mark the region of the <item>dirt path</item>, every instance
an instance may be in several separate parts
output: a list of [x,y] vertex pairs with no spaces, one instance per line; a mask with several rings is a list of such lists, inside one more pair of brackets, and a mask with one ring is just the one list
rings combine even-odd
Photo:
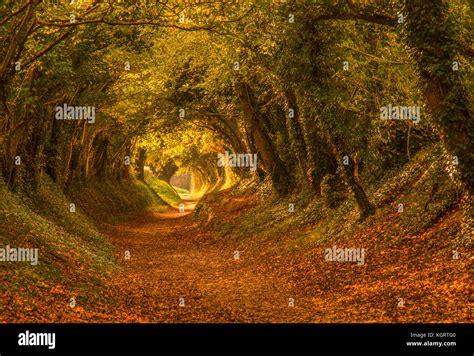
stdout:
[[[193,221],[189,211],[194,205],[192,201],[187,201],[185,214],[171,208],[165,213],[144,215],[131,221],[111,227],[105,232],[116,247],[117,255],[123,269],[113,280],[114,285],[110,288],[120,291],[114,298],[118,308],[126,308],[130,315],[130,321],[147,322],[272,322],[293,321],[297,314],[294,307],[289,307],[289,299],[292,295],[285,280],[273,273],[269,273],[267,266],[256,264],[256,258],[234,258],[234,250],[231,244],[224,241],[215,242],[209,232],[201,230],[198,224]],[[125,259],[125,251],[130,251],[130,260]]]
[[[449,214],[435,226],[442,234],[432,239],[432,229],[414,238],[400,237],[389,246],[380,250],[378,237],[396,221],[388,219],[381,225],[368,227],[350,240],[349,244],[368,248],[370,263],[359,266],[349,263],[329,263],[324,260],[322,246],[300,253],[285,253],[285,238],[263,241],[257,238],[238,241],[213,233],[211,228],[203,226],[192,219],[193,202],[187,201],[185,214],[173,209],[161,214],[146,214],[122,224],[111,226],[105,231],[116,248],[116,253],[122,270],[111,279],[111,286],[96,299],[101,304],[105,300],[107,305],[94,310],[95,316],[100,314],[101,321],[177,323],[184,322],[386,322],[465,322],[469,320],[468,308],[469,260],[452,260],[446,250],[450,230],[442,230],[456,221],[456,212]],[[130,251],[130,260],[124,260],[125,251]],[[240,251],[240,259],[234,259],[235,250]],[[399,307],[400,297],[407,303]],[[294,298],[294,306],[289,306],[290,298]]]

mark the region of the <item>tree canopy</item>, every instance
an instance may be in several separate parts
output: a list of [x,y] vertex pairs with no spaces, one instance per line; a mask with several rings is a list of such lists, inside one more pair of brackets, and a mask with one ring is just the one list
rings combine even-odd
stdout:
[[[353,193],[363,217],[375,211],[364,188],[364,177],[382,175],[387,167],[405,163],[426,143],[442,140],[447,162],[456,171],[456,178],[470,195],[474,191],[473,162],[474,126],[472,116],[472,7],[467,1],[383,1],[376,4],[351,1],[310,1],[306,2],[261,0],[225,1],[52,1],[30,0],[26,1],[4,1],[0,6],[0,94],[2,179],[13,189],[48,173],[65,190],[74,181],[86,182],[91,176],[106,179],[127,179],[134,167],[140,172],[146,164],[162,170],[170,164],[190,169],[216,185],[227,172],[217,166],[216,154],[224,152],[257,154],[259,165],[255,172],[235,169],[237,177],[271,181],[277,195],[286,195],[297,189],[305,189],[319,196],[326,190],[337,191],[346,185]],[[95,108],[94,123],[83,120],[56,120],[55,110],[64,104],[81,108]]]

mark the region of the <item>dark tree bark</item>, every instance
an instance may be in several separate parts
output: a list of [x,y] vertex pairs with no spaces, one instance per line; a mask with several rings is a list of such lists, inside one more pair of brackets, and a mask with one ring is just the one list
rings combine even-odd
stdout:
[[145,180],[144,167],[146,159],[146,149],[144,148],[140,148],[139,151],[138,155],[137,164],[136,171],[137,169],[137,178],[143,181]]
[[175,163],[171,160],[166,163],[166,164],[160,171],[158,177],[158,178],[167,182],[168,183],[170,183],[170,180],[171,178],[175,173],[178,169],[178,168]]
[[325,175],[336,175],[338,165],[336,156],[331,147],[323,137],[317,128],[314,121],[317,120],[313,117],[311,118],[305,118],[303,127],[305,140],[306,140],[306,147],[308,160],[309,174],[313,189],[317,196],[321,196],[321,184]]
[[[300,124],[299,109],[296,96],[294,92],[290,87],[285,91],[286,101],[286,124],[289,135],[291,146],[303,176],[308,186],[313,189],[315,188],[311,174],[311,168],[310,170],[307,154],[307,147],[303,133],[303,129]],[[290,117],[290,109],[294,111],[292,113],[293,117]]]
[[[375,213],[375,209],[369,200],[362,186],[359,182],[357,177],[354,176],[354,160],[350,156],[346,147],[346,145],[342,137],[336,135],[331,138],[331,145],[336,156],[342,161],[340,165],[342,168],[344,178],[347,184],[353,193],[360,211],[360,220],[362,221],[367,217]],[[348,160],[348,164],[344,164],[344,157],[346,156]]]
[[244,116],[252,133],[255,144],[260,158],[266,171],[270,176],[273,184],[276,190],[279,195],[284,195],[288,194],[290,186],[289,172],[287,172],[284,164],[279,157],[273,144],[268,134],[263,127],[258,117],[257,105],[251,89],[247,83],[241,83],[239,86],[239,98],[242,104]]
[[107,170],[108,152],[109,140],[106,138],[101,138],[100,141],[98,158],[97,159],[96,173],[99,178],[104,179],[107,177]]
[[58,168],[58,162],[60,155],[59,141],[60,137],[60,125],[58,120],[53,119],[51,131],[50,139],[45,150],[46,160],[45,170],[48,175],[54,180],[52,181],[58,182],[59,175]]

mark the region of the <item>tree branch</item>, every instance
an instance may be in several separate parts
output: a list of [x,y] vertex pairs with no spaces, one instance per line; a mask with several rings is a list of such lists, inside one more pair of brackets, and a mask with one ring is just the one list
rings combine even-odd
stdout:
[[0,26],[5,24],[7,22],[13,17],[16,16],[22,12],[28,7],[29,3],[30,2],[26,2],[25,5],[16,11],[12,13],[11,14],[0,21]]
[[343,13],[333,12],[335,13],[319,15],[311,18],[311,21],[314,22],[328,20],[362,20],[368,22],[387,26],[391,27],[395,27],[397,24],[397,18],[381,14],[374,14],[358,12],[359,13]]

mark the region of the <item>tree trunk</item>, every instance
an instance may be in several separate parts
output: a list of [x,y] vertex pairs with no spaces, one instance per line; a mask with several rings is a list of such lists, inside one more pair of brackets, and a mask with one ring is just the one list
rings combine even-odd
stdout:
[[337,155],[331,151],[331,146],[328,150],[328,145],[326,141],[318,131],[315,126],[315,118],[313,117],[303,121],[306,125],[303,125],[305,139],[307,143],[306,147],[308,160],[309,173],[314,192],[319,198],[321,195],[321,184],[325,175],[332,175],[336,176],[337,166],[338,166],[337,159]]
[[[467,94],[460,77],[453,67],[453,62],[459,59],[463,46],[456,41],[456,27],[449,15],[448,6],[444,0],[420,0],[418,1],[406,1],[405,6],[407,17],[406,35],[413,48],[417,50],[417,57],[418,67],[422,77],[426,81],[425,95],[429,108],[441,134],[441,138],[449,154],[458,158],[459,163],[457,167],[461,180],[472,198],[474,194],[474,121],[470,112]],[[458,65],[462,67],[462,62]]]
[[[307,149],[305,139],[302,128],[299,121],[299,109],[296,96],[293,90],[289,88],[284,92],[287,100],[286,105],[286,119],[287,131],[288,131],[292,149],[295,155],[303,176],[307,184],[310,188],[314,188],[311,172],[308,166]],[[290,116],[290,110],[292,111]]]
[[[343,174],[346,182],[352,191],[353,193],[360,211],[360,219],[361,221],[370,215],[372,215],[375,213],[375,209],[369,200],[363,188],[356,177],[354,175],[354,161],[347,152],[345,147],[345,143],[341,137],[338,136],[329,138],[332,139],[331,145],[334,151],[335,155],[339,157],[342,161]],[[347,164],[344,164],[344,157],[347,157]]]
[[159,173],[158,178],[169,183],[171,178],[175,173],[178,169],[178,168],[174,162],[175,161],[169,160],[164,167],[162,167]]
[[54,180],[52,181],[58,182],[59,175],[58,168],[58,162],[60,159],[59,154],[60,156],[59,144],[60,132],[60,128],[59,121],[53,118],[53,122],[52,125],[50,138],[49,142],[45,151],[46,159],[46,163],[45,170],[48,175]]
[[251,89],[247,83],[241,83],[239,87],[239,97],[243,107],[244,116],[248,123],[260,158],[265,169],[270,176],[273,184],[276,190],[279,195],[284,195],[288,194],[290,185],[289,173],[287,172],[283,163],[276,152],[268,134],[262,126],[259,120],[255,101],[253,97]]
[[146,158],[146,149],[141,147],[139,150],[137,162],[137,168],[136,166],[137,172],[137,176],[139,180],[145,181],[144,166],[145,166]]

